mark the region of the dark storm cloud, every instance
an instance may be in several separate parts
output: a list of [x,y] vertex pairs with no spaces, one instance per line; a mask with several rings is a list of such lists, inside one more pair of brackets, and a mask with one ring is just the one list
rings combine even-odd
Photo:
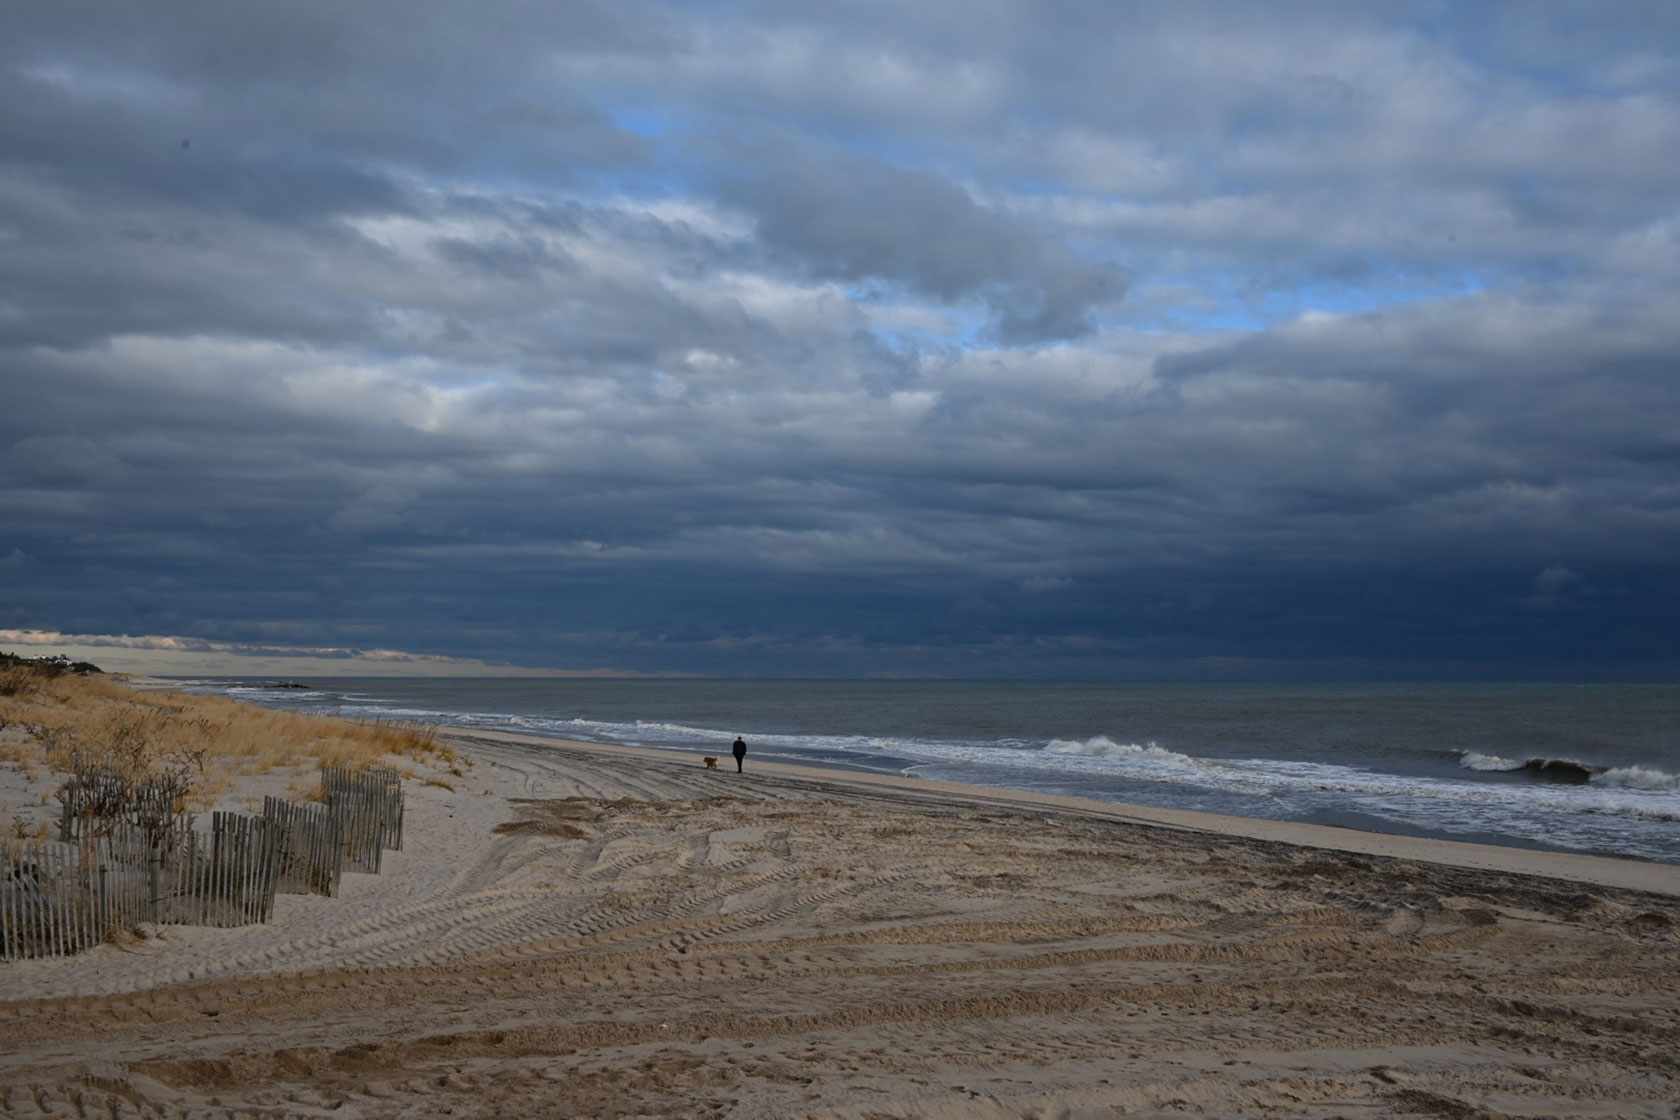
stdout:
[[995,316],[999,338],[1009,344],[1042,342],[1085,334],[1092,311],[1121,294],[1119,272],[1111,262],[1085,262],[1057,241],[1055,230],[983,208],[955,183],[936,175],[902,169],[863,156],[796,149],[762,154],[756,178],[732,184],[723,194],[757,216],[757,233],[767,246],[796,255],[809,275],[851,283],[881,281],[903,285],[920,294],[949,302],[972,296],[982,298]]
[[439,653],[529,664],[819,674],[1571,673],[1671,671],[1680,503],[1675,297],[1680,285],[1680,34],[1663,8],[1296,4],[1049,5],[521,5],[29,8],[0,51],[0,628]]

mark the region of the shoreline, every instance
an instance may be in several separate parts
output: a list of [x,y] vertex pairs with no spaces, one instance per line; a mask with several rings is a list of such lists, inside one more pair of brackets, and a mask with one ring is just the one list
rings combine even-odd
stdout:
[[[1680,864],[1674,821],[1680,766],[1661,730],[1678,711],[1679,692],[1665,700],[1614,691],[1591,701],[1546,685],[1507,695],[1498,684],[1472,683],[1463,691],[1390,682],[1348,690],[1332,684],[1230,688],[1197,684],[1180,695],[1167,686],[1005,682],[999,689],[940,683],[717,681],[686,685],[573,687],[518,680],[487,691],[476,682],[374,681],[313,680],[313,692],[235,691],[265,705],[428,721],[515,734],[715,753],[741,730],[752,740],[756,758],[1144,805],[1467,843]],[[1576,759],[1567,782],[1524,763],[1524,759]],[[1628,703],[1617,732],[1597,739],[1612,705]]]
[[[808,783],[836,783],[913,796],[938,796],[1026,809],[1049,809],[1097,818],[1385,858],[1413,860],[1466,869],[1527,875],[1680,897],[1680,866],[1644,860],[1373,832],[1323,825],[1160,808],[1101,800],[796,763],[756,761],[748,754],[750,771]],[[683,752],[442,725],[439,736],[487,739],[539,749],[549,744],[682,766]],[[696,766],[704,752],[695,750],[693,757]]]
[[1680,1094],[1680,1063],[1666,1043],[1680,1025],[1680,901],[1671,867],[1171,811],[754,760],[742,776],[667,751],[463,729],[438,732],[470,764],[462,775],[407,759],[405,845],[378,875],[346,874],[340,897],[281,895],[271,924],[227,929],[166,926],[147,939],[67,958],[0,965],[0,1111],[28,1107],[44,1115],[271,1115],[391,1120],[422,1115],[814,1117],[823,1120],[1199,1114],[1371,1119],[1409,1113],[1669,1117]]

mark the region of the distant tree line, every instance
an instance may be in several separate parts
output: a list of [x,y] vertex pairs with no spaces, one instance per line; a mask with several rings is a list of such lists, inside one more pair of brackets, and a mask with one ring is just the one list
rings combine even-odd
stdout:
[[73,660],[63,655],[51,655],[35,658],[25,657],[10,652],[0,651],[0,669],[23,669],[32,670],[45,676],[54,677],[69,673],[81,675],[103,674],[103,670],[90,662]]

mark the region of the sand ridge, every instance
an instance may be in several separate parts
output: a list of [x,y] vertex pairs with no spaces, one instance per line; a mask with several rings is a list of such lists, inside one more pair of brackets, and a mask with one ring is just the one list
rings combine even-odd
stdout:
[[478,763],[454,790],[410,782],[410,845],[381,877],[348,877],[343,899],[291,899],[272,925],[241,930],[166,930],[159,942],[98,950],[85,962],[24,962],[2,977],[0,1103],[49,1115],[288,1116],[759,1116],[1484,1115],[1675,1116],[1680,1070],[1669,1040],[1680,1023],[1680,897],[1619,886],[1430,862],[1119,818],[1128,812],[754,764],[741,776],[671,755],[456,733],[454,743]]

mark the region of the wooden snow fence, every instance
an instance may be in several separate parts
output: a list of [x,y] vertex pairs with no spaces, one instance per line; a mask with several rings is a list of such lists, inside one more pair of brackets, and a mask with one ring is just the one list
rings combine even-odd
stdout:
[[98,945],[117,931],[131,930],[142,923],[236,926],[270,921],[276,891],[337,895],[343,870],[379,871],[383,848],[401,849],[404,805],[400,774],[387,768],[356,772],[334,767],[322,770],[327,806],[305,805],[265,797],[263,817],[215,811],[208,836],[194,831],[192,816],[168,813],[163,805],[130,806],[133,816],[155,822],[149,830],[132,819],[113,820],[86,811],[103,792],[94,788],[65,796],[59,841],[0,839],[0,960],[69,955]]
[[344,834],[345,870],[379,873],[383,849],[401,850],[402,841],[404,801],[400,775],[393,769],[373,768],[363,771],[353,771],[340,767],[323,767],[322,786],[329,811],[340,820]]
[[267,922],[272,915],[279,859],[279,831],[259,817],[215,811],[210,836],[191,831],[184,832],[174,860],[158,861],[161,870],[160,917],[154,920],[164,923],[227,927]]
[[400,774],[385,767],[356,772],[340,767],[324,767],[321,780],[326,805],[307,805],[265,797],[263,817],[280,825],[285,833],[279,890],[289,893],[318,893],[336,897],[343,871],[380,872],[383,849],[401,849],[404,803]]
[[282,893],[312,893],[337,897],[344,866],[345,849],[343,820],[325,806],[298,803],[265,796],[262,816],[281,830],[281,854],[276,889]]
[[121,909],[127,893],[108,894],[107,869],[91,856],[93,844],[68,845],[50,841],[0,839],[0,958],[8,961],[31,957],[57,956],[77,952],[101,942],[111,926],[109,910]]
[[279,831],[261,819],[217,811],[208,836],[183,826],[153,836],[127,822],[102,835],[88,835],[76,842],[0,840],[0,960],[67,955],[99,944],[115,931],[132,929],[143,922],[228,927],[264,922],[271,918],[279,859]]

